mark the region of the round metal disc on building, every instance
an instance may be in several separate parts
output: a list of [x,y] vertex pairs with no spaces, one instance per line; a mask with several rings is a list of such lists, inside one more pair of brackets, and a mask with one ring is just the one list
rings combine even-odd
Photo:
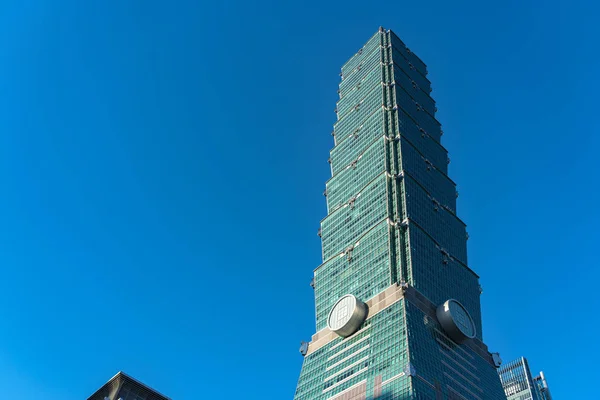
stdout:
[[446,332],[452,339],[458,343],[464,342],[465,340],[474,338],[476,334],[476,330],[475,325],[470,315],[463,305],[456,300],[450,299],[438,307],[436,313],[438,320]]
[[350,294],[347,294],[339,299],[332,308],[329,314],[327,321],[328,328],[340,336],[346,337],[351,335],[357,331],[367,315],[367,305],[356,299],[356,297]]

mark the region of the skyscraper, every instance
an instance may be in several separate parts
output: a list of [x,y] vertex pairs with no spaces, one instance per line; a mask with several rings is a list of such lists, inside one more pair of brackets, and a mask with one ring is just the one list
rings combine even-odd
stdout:
[[545,378],[543,371],[542,370],[538,376],[534,378],[535,389],[538,396],[540,400],[552,400],[552,396],[551,396],[549,387]]
[[533,379],[528,362],[526,358],[521,357],[502,366],[498,371],[506,395],[508,400],[553,400],[543,372],[539,372],[541,374]]
[[323,263],[315,269],[312,284],[315,293],[316,331],[309,343],[302,343],[303,364],[295,395],[296,400],[405,399],[442,399],[493,400],[505,398],[496,369],[500,362],[498,356],[489,352],[482,339],[479,277],[467,264],[465,224],[456,216],[456,187],[447,174],[449,160],[446,149],[440,144],[442,129],[435,117],[436,109],[425,64],[391,31],[381,28],[342,68],[336,112],[338,117],[332,133],[335,145],[330,152],[331,177],[326,184],[328,214],[320,223]]
[[119,372],[92,395],[87,400],[170,400],[169,398],[122,372]]

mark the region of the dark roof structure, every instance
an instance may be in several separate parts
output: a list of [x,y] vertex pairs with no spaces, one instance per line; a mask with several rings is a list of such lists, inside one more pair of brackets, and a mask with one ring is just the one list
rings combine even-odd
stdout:
[[[171,400],[169,397],[165,396],[148,386],[121,371],[120,371],[115,375],[104,385],[88,398],[88,400],[128,400],[132,399],[155,400]],[[128,396],[128,394],[134,394],[134,396]]]

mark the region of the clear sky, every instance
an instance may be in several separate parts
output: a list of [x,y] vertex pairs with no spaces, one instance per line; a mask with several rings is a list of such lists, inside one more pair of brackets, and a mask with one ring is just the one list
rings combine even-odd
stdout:
[[481,275],[485,341],[507,361],[524,354],[535,371],[544,370],[557,400],[586,399],[597,389],[598,325],[600,188],[598,100],[600,68],[598,6],[590,1],[504,1],[500,7],[484,1],[210,1],[107,1],[21,0],[1,2],[0,17],[0,387],[4,398],[82,400],[121,369],[175,399],[292,399],[301,365],[298,343],[314,334],[312,271],[320,263],[319,220],[326,215],[324,183],[329,176],[328,159],[340,66],[382,25],[393,30],[427,63],[451,161],[450,175],[459,188],[458,214],[468,224],[470,266]]

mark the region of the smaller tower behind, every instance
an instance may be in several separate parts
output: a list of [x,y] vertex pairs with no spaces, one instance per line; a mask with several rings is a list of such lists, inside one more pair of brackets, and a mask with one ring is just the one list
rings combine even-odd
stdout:
[[535,376],[534,381],[536,388],[536,390],[540,399],[541,400],[552,400],[552,396],[551,396],[549,387],[545,378],[543,371],[540,371],[540,373],[536,378]]

